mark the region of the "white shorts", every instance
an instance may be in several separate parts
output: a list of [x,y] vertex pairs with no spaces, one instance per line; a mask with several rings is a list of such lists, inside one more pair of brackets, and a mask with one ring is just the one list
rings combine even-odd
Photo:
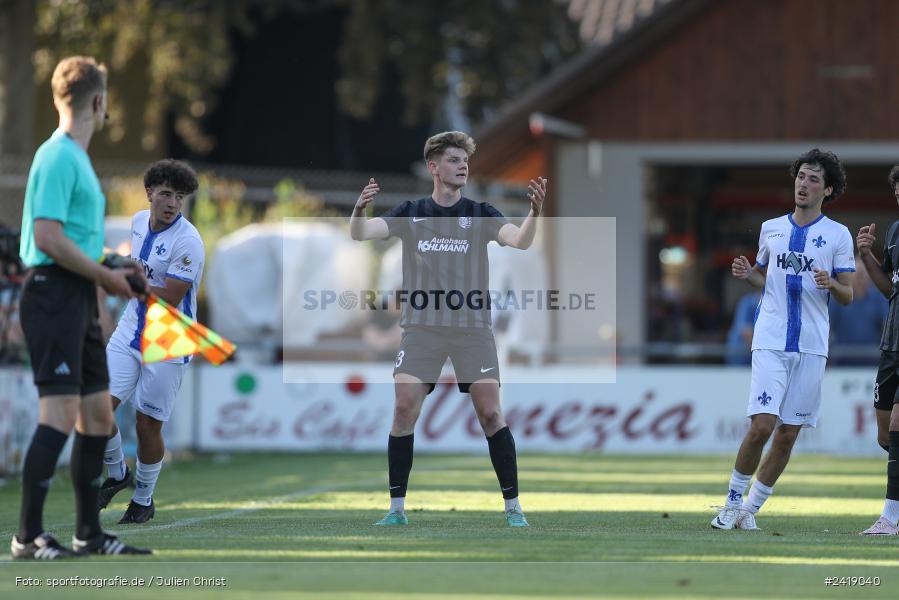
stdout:
[[188,365],[182,362],[162,362],[147,364],[142,364],[140,352],[122,340],[122,336],[114,334],[111,338],[106,349],[109,374],[109,393],[123,402],[130,402],[136,410],[161,422],[168,421],[172,413],[174,402],[180,388],[184,373]]
[[752,372],[747,417],[759,414],[772,414],[779,417],[779,422],[790,425],[801,425],[805,427],[816,427],[821,401],[821,385],[827,357],[813,354],[759,349],[752,352]]

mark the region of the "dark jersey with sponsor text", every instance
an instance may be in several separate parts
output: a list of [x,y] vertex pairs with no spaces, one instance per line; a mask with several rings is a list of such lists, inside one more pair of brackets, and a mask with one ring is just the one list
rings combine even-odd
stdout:
[[899,221],[896,221],[889,227],[884,243],[882,269],[884,273],[891,277],[892,289],[889,300],[889,307],[883,330],[880,347],[882,351],[899,352]]
[[386,221],[390,235],[401,238],[403,246],[403,289],[399,292],[402,303],[401,326],[434,326],[491,328],[487,244],[498,240],[499,229],[509,221],[489,203],[477,203],[464,197],[450,207],[442,207],[428,197],[398,205],[380,216]]

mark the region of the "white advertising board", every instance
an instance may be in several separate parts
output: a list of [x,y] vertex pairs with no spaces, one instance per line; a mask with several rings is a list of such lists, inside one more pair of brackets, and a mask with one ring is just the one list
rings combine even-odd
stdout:
[[[748,423],[745,414],[749,384],[749,369],[720,367],[619,367],[616,384],[509,384],[502,387],[503,409],[520,450],[547,452],[607,451],[621,453],[735,453]],[[230,365],[198,369],[197,443],[201,450],[295,450],[344,449],[365,451],[385,449],[393,411],[393,385],[380,382],[388,365],[318,364],[292,365],[292,379],[303,383],[283,383],[281,366]],[[803,431],[796,450],[859,455],[883,453],[875,442],[873,399],[873,369],[830,369],[825,376],[823,405],[818,427]],[[460,393],[449,377],[427,397],[416,430],[416,450],[482,452],[486,444],[468,396]],[[547,377],[555,381],[585,381],[584,375],[570,368],[547,369]]]

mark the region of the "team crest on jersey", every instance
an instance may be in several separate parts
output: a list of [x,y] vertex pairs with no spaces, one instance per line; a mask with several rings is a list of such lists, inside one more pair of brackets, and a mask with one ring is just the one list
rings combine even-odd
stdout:
[[791,251],[789,254],[783,253],[777,256],[777,266],[785,270],[792,269],[796,275],[801,272],[812,271],[813,267],[814,258],[810,258],[803,255]]
[[469,229],[472,225],[472,216],[460,216],[458,219],[459,226],[464,229]]
[[161,256],[165,253],[167,249],[165,247],[164,243],[165,242],[161,243],[155,247],[155,251],[157,256]]

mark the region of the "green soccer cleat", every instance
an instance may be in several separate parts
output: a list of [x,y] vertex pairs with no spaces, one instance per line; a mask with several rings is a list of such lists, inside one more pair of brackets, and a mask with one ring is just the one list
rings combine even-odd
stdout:
[[385,517],[375,523],[376,526],[393,526],[408,525],[408,520],[404,512],[389,512]]
[[528,527],[529,524],[524,515],[521,511],[515,510],[509,510],[505,512],[505,516],[507,523],[509,527]]

